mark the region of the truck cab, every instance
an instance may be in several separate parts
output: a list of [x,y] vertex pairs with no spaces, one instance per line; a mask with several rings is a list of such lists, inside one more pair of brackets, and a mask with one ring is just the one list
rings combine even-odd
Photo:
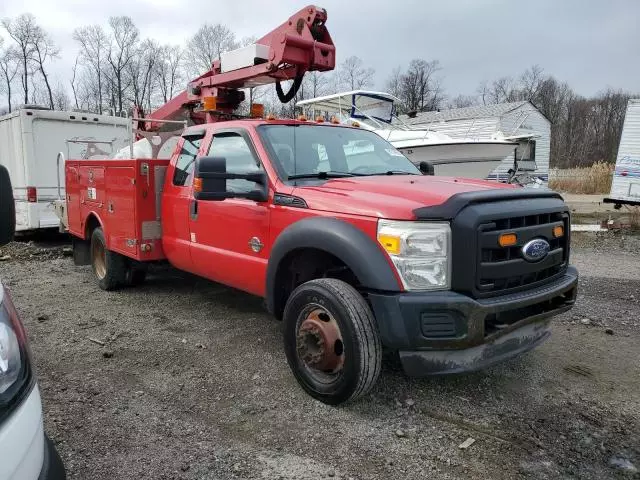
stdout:
[[[110,289],[126,285],[148,263],[166,258],[172,266],[264,298],[269,311],[284,322],[284,349],[295,378],[311,396],[333,405],[356,399],[371,390],[380,372],[383,349],[397,353],[406,372],[413,376],[436,375],[476,370],[525,352],[550,337],[550,318],[571,308],[576,298],[577,272],[570,264],[570,213],[558,193],[477,180],[426,175],[395,148],[373,132],[332,123],[297,120],[237,120],[189,127],[183,132],[169,161],[142,159],[68,162],[67,168],[85,169],[88,177],[104,179],[104,192],[89,185],[67,185],[67,192],[89,192],[99,200],[80,204],[76,215],[70,205],[70,232],[76,237],[74,257],[78,263],[91,263],[101,288]],[[131,238],[115,235],[130,224]]]

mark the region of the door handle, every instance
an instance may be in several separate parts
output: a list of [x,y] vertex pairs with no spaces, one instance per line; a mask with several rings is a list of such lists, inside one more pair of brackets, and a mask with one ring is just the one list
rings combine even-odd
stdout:
[[197,200],[191,200],[190,205],[190,216],[192,220],[196,220],[198,215],[198,204]]

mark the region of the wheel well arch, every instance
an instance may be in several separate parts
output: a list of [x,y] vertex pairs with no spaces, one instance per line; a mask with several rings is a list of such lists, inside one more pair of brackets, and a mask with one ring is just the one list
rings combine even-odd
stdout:
[[91,240],[91,236],[93,231],[98,227],[102,227],[102,223],[99,218],[96,214],[92,212],[87,217],[85,222],[84,235],[85,240]]
[[274,293],[274,315],[281,320],[287,299],[296,287],[308,281],[319,278],[336,278],[344,281],[358,290],[361,286],[360,281],[355,274],[344,261],[333,254],[323,249],[315,247],[304,247],[293,249],[287,253],[278,265],[275,275],[275,282],[278,287]]
[[281,319],[289,294],[300,284],[312,279],[326,277],[342,279],[360,290],[399,291],[401,287],[386,256],[376,242],[363,231],[351,223],[336,218],[326,217],[311,217],[299,221],[291,225],[281,232],[274,243],[267,268],[266,291],[266,299],[268,310],[277,318]]

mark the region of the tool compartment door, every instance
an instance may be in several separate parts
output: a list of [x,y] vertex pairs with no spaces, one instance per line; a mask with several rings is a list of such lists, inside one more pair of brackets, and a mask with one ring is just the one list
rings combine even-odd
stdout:
[[105,168],[102,166],[88,166],[82,165],[79,167],[80,181],[80,203],[89,209],[94,209],[101,210],[103,206],[105,194]]
[[135,178],[136,174],[134,166],[107,166],[105,203],[103,207],[106,241],[109,249],[134,258],[138,255],[139,242],[137,238],[136,217],[136,191]]
[[68,224],[68,228],[71,233],[82,238],[84,237],[84,232],[81,224],[82,222],[80,207],[80,197],[81,191],[78,162],[68,160],[65,164],[65,187],[66,204]]

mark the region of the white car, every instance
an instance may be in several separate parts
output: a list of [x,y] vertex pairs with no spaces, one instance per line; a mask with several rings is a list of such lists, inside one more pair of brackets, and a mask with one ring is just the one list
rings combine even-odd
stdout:
[[27,336],[7,290],[0,282],[0,470],[0,480],[65,479],[66,475],[62,461],[53,444],[44,431],[42,409],[39,390],[32,366]]
[[[8,291],[0,281],[0,480],[65,479],[66,475],[62,461],[53,444],[44,431],[42,409],[40,395],[32,364],[29,345],[25,329],[13,304]],[[0,245],[9,241],[13,236],[15,225],[13,201],[7,170],[0,166]]]

